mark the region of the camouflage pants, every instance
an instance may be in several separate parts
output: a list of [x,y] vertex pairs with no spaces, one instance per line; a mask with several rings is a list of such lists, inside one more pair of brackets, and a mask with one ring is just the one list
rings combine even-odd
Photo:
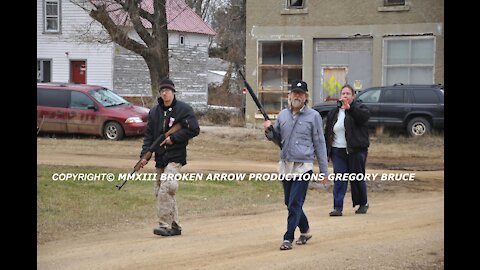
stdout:
[[169,163],[165,168],[156,168],[157,178],[154,185],[154,191],[156,198],[156,204],[158,220],[160,227],[173,228],[171,227],[182,229],[178,219],[178,212],[176,200],[175,196],[178,189],[178,180],[168,179],[164,180],[160,180],[160,176],[162,173],[169,174],[175,174],[179,173],[182,166],[180,163]]

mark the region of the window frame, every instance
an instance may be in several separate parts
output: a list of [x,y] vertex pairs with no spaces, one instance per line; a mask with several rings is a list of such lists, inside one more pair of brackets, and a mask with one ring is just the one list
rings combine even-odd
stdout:
[[179,35],[179,46],[185,46],[185,35]]
[[404,0],[403,1],[403,3],[399,3],[402,2],[401,0],[383,0],[383,4],[385,7],[398,6],[404,6],[406,5],[406,1]]
[[[284,108],[288,106],[288,93],[289,81],[288,70],[300,70],[300,78],[295,77],[295,79],[299,79],[303,80],[304,66],[304,49],[305,45],[303,39],[297,39],[293,40],[257,40],[257,67],[259,71],[257,74],[257,94],[259,99],[267,113],[275,116]],[[263,43],[280,43],[280,60],[279,64],[273,64],[271,63],[263,64]],[[285,53],[284,46],[285,43],[296,43],[300,43],[301,49],[300,57],[301,63],[299,64],[284,64],[285,59],[284,57]],[[276,88],[274,87],[267,87],[263,85],[263,78],[265,70],[280,71],[280,86]],[[264,101],[264,95],[266,96],[271,95],[280,95],[280,109],[268,110],[268,106],[265,106]],[[255,112],[255,118],[264,118],[261,114]]]
[[298,6],[293,6],[292,3],[294,1],[298,1],[296,0],[286,0],[286,8],[289,9],[302,9],[306,8],[306,0],[302,0],[302,4]]
[[[418,84],[418,82],[411,82],[411,70],[417,68],[431,68],[432,74],[431,81],[423,84],[433,84],[435,77],[436,55],[436,38],[432,35],[427,36],[408,36],[384,37],[382,43],[383,43],[382,68],[382,85],[390,85],[387,81],[387,70],[390,68],[408,68],[408,81],[404,82],[396,82],[394,83],[413,84]],[[432,64],[415,64],[411,63],[412,57],[412,40],[432,40]],[[388,50],[388,41],[408,41],[409,43],[408,51],[409,57],[409,63],[405,64],[387,64]]]
[[[43,29],[44,33],[61,33],[61,1],[59,0],[43,0]],[[47,15],[47,2],[50,3],[56,3],[57,5],[57,15]],[[57,24],[57,29],[47,29],[47,24],[48,26],[47,19],[49,19],[50,18],[56,18]]]

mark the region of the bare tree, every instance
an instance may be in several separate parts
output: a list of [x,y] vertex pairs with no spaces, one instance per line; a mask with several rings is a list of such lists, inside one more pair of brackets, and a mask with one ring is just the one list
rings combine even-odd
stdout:
[[[142,0],[88,0],[89,5],[85,5],[85,1],[70,1],[88,12],[91,17],[102,25],[108,34],[111,40],[121,46],[141,56],[145,61],[149,70],[151,82],[151,91],[153,96],[157,94],[158,85],[161,80],[169,76],[168,45],[168,37],[166,13],[166,0],[152,0],[148,1]],[[130,37],[129,32],[133,29],[141,40],[136,40]]]
[[246,0],[231,0],[220,8],[217,8],[213,16],[212,26],[217,33],[216,39],[217,45],[216,51],[222,59],[226,60],[230,63],[221,88],[231,92],[239,89],[231,89],[231,81],[230,83],[231,74],[236,73],[238,69],[245,64],[245,38],[246,16]]
[[245,10],[246,0],[230,0],[227,4],[217,9],[214,14],[213,19],[212,26],[217,33],[216,40],[218,45],[224,53],[220,57],[232,63],[237,67],[244,65],[245,59],[245,29],[246,17]]
[[216,9],[218,0],[185,0],[186,4],[196,12],[204,21],[209,22],[211,19],[213,11]]

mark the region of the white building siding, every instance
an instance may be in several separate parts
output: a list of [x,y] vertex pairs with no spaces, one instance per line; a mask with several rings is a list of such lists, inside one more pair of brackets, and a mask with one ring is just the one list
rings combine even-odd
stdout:
[[[61,13],[60,33],[44,33],[43,29],[44,25],[43,20],[43,0],[37,0],[37,59],[49,59],[52,61],[51,80],[57,82],[70,82],[70,60],[82,60],[86,61],[86,84],[96,84],[111,88],[113,87],[113,44],[104,45],[97,43],[91,43],[81,42],[76,36],[91,23],[93,19],[84,11],[70,2],[65,0],[60,2]],[[97,23],[92,23],[91,28],[98,32],[101,28],[101,25]]]
[[[206,51],[204,47],[203,51],[208,52],[209,37],[208,35],[193,33],[185,33],[175,32],[171,31],[173,32],[169,32],[169,39],[168,41],[169,47],[179,47],[183,46],[192,47],[200,45],[207,45],[206,49]],[[180,36],[184,36],[184,43],[182,46],[180,43]]]
[[[169,48],[173,48],[185,46],[188,47],[193,47],[201,45],[202,46],[207,45],[206,49],[203,49],[204,52],[208,52],[209,36],[204,34],[193,33],[181,32],[169,31],[168,36],[168,44]],[[145,44],[141,39],[136,31],[132,30],[128,32],[128,36],[132,39],[142,44]],[[180,36],[184,36],[184,44],[180,44]],[[150,28],[147,32],[151,32]]]

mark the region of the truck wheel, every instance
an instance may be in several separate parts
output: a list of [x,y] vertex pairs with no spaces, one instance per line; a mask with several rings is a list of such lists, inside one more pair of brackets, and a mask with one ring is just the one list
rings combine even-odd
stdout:
[[407,126],[407,133],[411,136],[422,136],[426,134],[430,133],[431,129],[430,123],[424,118],[422,117],[417,117],[410,120]]
[[109,122],[105,125],[104,130],[104,137],[109,140],[121,140],[124,136],[124,132],[122,127],[119,123],[115,122]]

